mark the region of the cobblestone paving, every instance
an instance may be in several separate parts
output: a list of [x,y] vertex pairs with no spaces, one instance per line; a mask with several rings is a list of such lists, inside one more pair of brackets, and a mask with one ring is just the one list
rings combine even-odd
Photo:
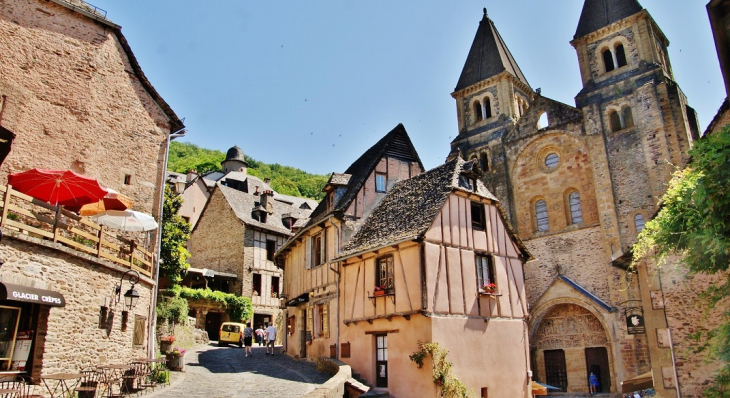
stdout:
[[211,345],[193,350],[186,355],[185,373],[182,381],[177,382],[181,377],[173,377],[172,386],[157,392],[143,395],[142,397],[157,398],[201,397],[210,398],[226,397],[239,398],[291,398],[301,397],[329,379],[330,375],[316,371],[316,365],[311,362],[296,360],[279,353],[279,347],[275,356],[265,355],[265,347],[253,347],[253,356],[246,359],[243,348],[233,347],[218,347]]

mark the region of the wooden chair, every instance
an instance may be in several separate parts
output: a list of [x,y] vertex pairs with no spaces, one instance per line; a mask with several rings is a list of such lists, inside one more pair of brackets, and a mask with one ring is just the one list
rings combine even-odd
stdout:
[[16,398],[20,397],[20,393],[24,383],[16,379],[12,381],[4,381],[0,382],[0,398]]
[[39,384],[37,381],[30,376],[20,375],[22,376],[18,376],[19,381],[22,381],[22,385],[20,393],[20,398],[43,398],[43,395],[36,393],[36,389]]
[[138,381],[144,371],[142,370],[140,365],[147,365],[140,362],[132,362],[129,367],[129,369],[125,371],[122,377],[122,382],[121,386],[120,391],[123,395],[127,396],[138,391]]
[[84,376],[80,379],[76,386],[74,390],[74,394],[78,393],[78,398],[95,398],[100,384],[101,374],[97,370],[93,369],[86,369],[81,372]]

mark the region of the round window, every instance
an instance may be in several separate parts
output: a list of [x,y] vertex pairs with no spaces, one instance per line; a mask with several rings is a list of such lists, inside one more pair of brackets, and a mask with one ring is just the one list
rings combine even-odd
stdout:
[[557,166],[559,162],[559,158],[557,154],[553,153],[550,153],[545,159],[545,165],[546,167],[551,169]]

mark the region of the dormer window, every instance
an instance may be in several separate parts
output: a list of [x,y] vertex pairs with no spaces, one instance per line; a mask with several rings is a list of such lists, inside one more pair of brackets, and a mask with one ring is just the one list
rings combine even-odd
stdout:
[[463,188],[470,191],[474,190],[474,179],[470,178],[465,175],[461,174],[459,177],[459,187]]

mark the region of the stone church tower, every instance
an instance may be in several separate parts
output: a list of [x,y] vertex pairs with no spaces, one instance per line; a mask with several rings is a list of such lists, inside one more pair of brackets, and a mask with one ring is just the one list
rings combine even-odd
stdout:
[[535,259],[524,266],[531,316],[529,320],[533,378],[571,392],[588,392],[588,373],[596,373],[600,380],[600,392],[621,392],[620,382],[654,369],[649,347],[657,344],[656,335],[628,333],[626,313],[635,309],[639,296],[633,275],[613,266],[611,262],[629,250],[640,230],[657,209],[657,203],[674,168],[686,165],[687,151],[699,134],[696,116],[673,77],[667,51],[668,41],[648,12],[635,0],[586,0],[572,44],[577,52],[583,86],[572,106],[555,101],[533,91],[485,10],[453,96],[457,103],[459,134],[452,142],[449,158],[459,154],[466,159],[478,159],[486,186],[501,200],[511,222]]

